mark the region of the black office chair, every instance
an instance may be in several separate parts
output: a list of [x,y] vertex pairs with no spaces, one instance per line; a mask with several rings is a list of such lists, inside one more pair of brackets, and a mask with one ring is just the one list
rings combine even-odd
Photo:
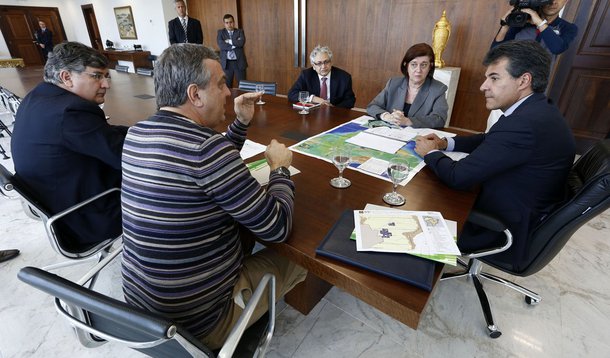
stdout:
[[14,121],[15,117],[20,104],[21,104],[21,98],[9,90],[1,86],[0,87],[0,103],[11,115]]
[[23,181],[19,179],[19,175],[14,175],[8,170],[4,166],[0,165],[0,183],[4,191],[10,191],[14,190],[19,194],[22,199],[24,212],[30,217],[42,221],[51,245],[54,250],[69,260],[69,261],[53,264],[45,267],[46,271],[87,262],[91,260],[101,261],[110,251],[111,247],[121,236],[114,238],[109,238],[97,243],[84,244],[62,231],[57,225],[57,221],[63,217],[103,197],[110,195],[118,195],[120,188],[113,188],[77,204],[59,213],[53,213],[43,204],[39,201],[33,193]]
[[[8,114],[11,116],[13,123],[18,108],[21,102],[20,98],[10,91],[0,86],[0,106],[3,111],[0,114]],[[0,119],[0,137],[4,137],[3,131],[7,133],[9,137],[12,136],[12,133],[5,122]],[[2,145],[0,145],[0,153],[4,160],[10,159],[6,151]]]
[[[512,275],[525,277],[536,273],[547,265],[560,251],[578,228],[610,207],[610,139],[606,139],[597,143],[575,162],[569,174],[567,185],[567,199],[540,222],[530,234],[527,244],[527,262],[520,262],[520,268],[516,269],[512,264],[499,260],[490,255],[504,251],[509,248],[512,241],[509,234],[506,230],[507,242],[502,248],[471,254],[463,254],[470,259],[465,272],[455,273],[445,273],[441,280],[462,277],[467,277],[471,278],[477,292],[482,307],[490,337],[495,338],[499,337],[501,333],[494,324],[490,306],[480,280],[482,278],[498,283],[524,294],[526,303],[532,305],[538,304],[541,298],[538,294],[517,284],[488,273],[482,272],[482,262]],[[501,232],[506,229],[501,222],[481,218],[479,213],[473,213],[472,221],[493,231]]]
[[277,85],[275,82],[271,82],[251,81],[243,80],[239,82],[238,89],[243,91],[250,92],[256,92],[256,85],[263,85],[265,89],[265,94],[267,94],[275,96],[276,94]]
[[[55,306],[60,315],[67,319],[74,328],[81,343],[85,346],[91,348],[113,341],[124,344],[149,356],[178,358],[184,357],[263,357],[273,334],[275,323],[275,277],[271,274],[266,274],[261,281],[221,349],[218,353],[212,351],[187,331],[171,320],[104,295],[36,267],[26,267],[21,269],[18,275],[20,280],[55,297]],[[267,286],[269,286],[269,313],[246,330],[247,324],[251,317]]]

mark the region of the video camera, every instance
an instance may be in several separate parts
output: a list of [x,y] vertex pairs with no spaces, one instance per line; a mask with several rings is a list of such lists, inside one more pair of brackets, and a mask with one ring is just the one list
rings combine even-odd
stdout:
[[509,4],[514,7],[513,11],[507,16],[505,20],[509,27],[524,27],[527,23],[530,18],[530,15],[520,10],[524,8],[529,8],[534,10],[539,11],[542,6],[549,5],[553,0],[509,0]]

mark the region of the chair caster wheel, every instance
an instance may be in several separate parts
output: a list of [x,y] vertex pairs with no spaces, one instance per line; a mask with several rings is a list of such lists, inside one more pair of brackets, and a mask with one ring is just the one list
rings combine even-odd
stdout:
[[488,326],[489,336],[494,339],[495,339],[501,336],[502,335],[501,331],[499,331],[495,325],[491,326]]
[[535,299],[535,298],[529,296],[525,296],[525,300],[526,304],[531,305],[537,305],[540,301],[539,299]]

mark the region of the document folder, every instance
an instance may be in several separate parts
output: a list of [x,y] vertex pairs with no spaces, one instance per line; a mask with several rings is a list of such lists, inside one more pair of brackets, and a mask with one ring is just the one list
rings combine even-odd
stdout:
[[346,210],[328,233],[322,242],[316,250],[316,254],[346,263],[383,275],[428,291],[432,290],[433,279],[436,263],[432,261],[407,254],[374,252],[360,252],[356,250],[356,242],[349,239],[354,229],[354,219],[353,210]]

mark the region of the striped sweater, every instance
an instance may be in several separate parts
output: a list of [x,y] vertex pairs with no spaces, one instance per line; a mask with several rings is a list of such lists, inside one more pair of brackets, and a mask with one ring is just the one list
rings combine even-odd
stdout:
[[127,302],[176,320],[197,336],[205,336],[214,328],[232,300],[232,291],[240,271],[243,254],[239,238],[238,223],[247,228],[260,239],[271,242],[279,242],[288,238],[292,225],[294,194],[293,182],[277,174],[272,174],[266,190],[252,177],[238,153],[245,141],[247,127],[236,120],[229,126],[225,136],[209,128],[203,127],[173,112],[160,111],[150,118],[131,127],[125,140],[122,157],[122,203],[124,242],[122,265],[123,291]]

